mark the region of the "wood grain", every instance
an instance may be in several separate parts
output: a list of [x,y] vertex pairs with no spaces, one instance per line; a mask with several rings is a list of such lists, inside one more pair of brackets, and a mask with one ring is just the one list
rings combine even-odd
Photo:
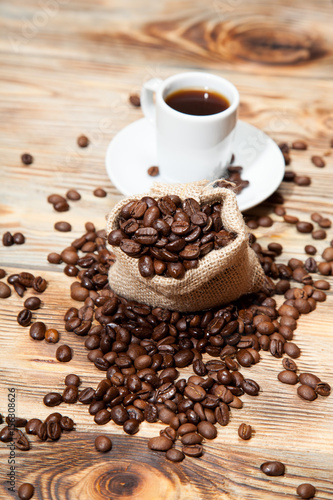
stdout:
[[[24,301],[14,293],[9,299],[0,300],[0,336],[2,349],[0,367],[0,409],[6,416],[8,387],[16,388],[18,416],[44,418],[52,411],[41,403],[44,394],[52,390],[62,391],[64,377],[72,371],[82,376],[83,386],[96,386],[102,376],[87,360],[83,340],[65,331],[62,317],[69,306],[77,304],[69,296],[70,278],[63,275],[60,267],[50,265],[46,258],[49,251],[59,251],[84,232],[84,223],[90,219],[99,228],[104,227],[106,214],[121,196],[107,178],[104,165],[106,146],[120,129],[142,116],[141,110],[128,104],[128,94],[139,91],[144,81],[155,76],[162,78],[182,70],[205,69],[229,78],[239,88],[241,96],[240,117],[268,133],[275,141],[308,140],[307,152],[292,151],[291,171],[312,176],[311,187],[302,187],[283,182],[280,188],[288,213],[307,221],[314,210],[333,218],[333,151],[329,146],[333,135],[331,2],[327,0],[264,3],[257,0],[212,0],[207,3],[191,0],[152,2],[145,0],[99,0],[92,3],[85,0],[42,2],[35,0],[2,1],[0,8],[0,102],[1,108],[0,233],[22,231],[26,237],[26,244],[8,248],[0,245],[0,265],[8,274],[26,269],[48,280],[48,288],[42,296],[43,307],[32,316],[59,329],[62,343],[69,343],[75,352],[70,364],[59,364],[54,357],[56,347],[31,340],[27,329],[17,325],[16,316]],[[260,383],[262,391],[256,399],[245,395],[243,410],[233,410],[230,425],[219,430],[217,439],[206,444],[204,457],[175,464],[167,462],[163,455],[147,450],[147,439],[157,434],[165,426],[143,424],[138,435],[130,437],[112,423],[97,428],[84,405],[60,405],[60,411],[74,419],[77,429],[55,443],[41,442],[31,436],[32,449],[27,452],[17,451],[16,488],[26,480],[36,486],[35,498],[46,500],[145,499],[258,500],[294,498],[297,485],[303,482],[312,482],[318,490],[316,498],[328,500],[333,497],[332,475],[333,409],[332,398],[318,398],[313,404],[298,399],[295,388],[280,384],[276,379],[282,362],[263,352],[261,363],[243,372]],[[331,290],[326,303],[318,303],[316,311],[299,319],[295,340],[303,352],[298,364],[300,371],[313,371],[332,385],[333,319]],[[324,241],[315,241],[297,232],[273,214],[274,226],[254,231],[261,245],[275,240],[283,244],[284,251],[278,262],[286,263],[292,255],[305,260],[304,245],[313,242],[318,248],[317,259],[332,238],[332,229]],[[63,195],[70,188],[78,188],[83,198],[70,204],[70,212],[57,214],[45,200],[53,191]],[[0,443],[0,499],[17,498],[6,489],[8,448]],[[278,478],[264,477],[259,468],[262,461],[280,459],[286,464],[286,475]],[[113,449],[108,455],[98,455],[93,446],[95,435],[105,433],[112,435]],[[249,442],[241,442],[236,431],[242,421],[252,424],[256,433]],[[73,226],[72,233],[57,233],[52,227],[57,220],[68,220]],[[312,154],[325,154],[326,168],[318,169],[309,161]],[[245,214],[272,214],[272,205],[267,202]],[[89,148],[79,149],[75,140],[83,132],[90,138]],[[21,164],[20,156],[24,151],[34,155],[34,163],[28,167]],[[108,191],[107,199],[95,198],[92,193],[99,185]]]

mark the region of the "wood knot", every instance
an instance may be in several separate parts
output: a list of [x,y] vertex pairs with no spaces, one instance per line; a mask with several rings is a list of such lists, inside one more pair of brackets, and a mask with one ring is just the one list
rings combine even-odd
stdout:
[[240,59],[263,64],[272,65],[295,65],[307,63],[323,57],[327,54],[327,50],[322,39],[315,33],[302,30],[283,23],[277,24],[265,21],[252,24],[242,24],[226,29],[226,25],[219,25],[214,28],[215,48],[220,54],[228,58]]

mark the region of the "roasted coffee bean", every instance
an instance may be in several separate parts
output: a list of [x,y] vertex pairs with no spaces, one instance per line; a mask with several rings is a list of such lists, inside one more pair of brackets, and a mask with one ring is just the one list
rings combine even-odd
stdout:
[[300,221],[296,223],[296,227],[299,233],[310,233],[312,232],[314,228],[312,223],[303,221]]
[[293,371],[289,370],[284,370],[278,374],[278,380],[283,383],[285,384],[294,385],[298,382],[298,378],[297,374]]
[[80,135],[77,139],[77,143],[79,147],[84,148],[86,148],[89,144],[89,139],[84,135]]
[[69,210],[70,208],[70,207],[66,200],[64,199],[61,201],[56,202],[53,204],[53,208],[58,212],[64,212]]
[[62,202],[66,202],[66,199],[62,196],[58,194],[50,194],[47,199],[48,203],[50,203],[54,205],[56,203]]
[[3,234],[2,240],[3,246],[12,246],[14,244],[14,240],[12,234],[9,232],[7,232]]
[[238,430],[238,434],[241,439],[245,440],[249,440],[252,436],[252,429],[251,425],[243,423],[239,426]]
[[40,440],[45,441],[46,441],[48,436],[47,433],[47,422],[43,422],[38,428],[37,431],[37,435]]
[[289,370],[295,372],[297,371],[297,366],[295,362],[291,359],[287,358],[284,358],[282,362],[282,364],[285,369],[285,370]]
[[36,322],[31,325],[29,333],[30,333],[31,338],[32,338],[35,340],[42,340],[45,338],[46,326],[43,322]]
[[62,430],[59,423],[58,422],[54,422],[50,421],[47,424],[47,437],[52,440],[55,441],[59,439],[61,435]]
[[329,290],[330,288],[330,283],[328,281],[324,280],[318,280],[313,283],[313,285],[314,287],[321,290]]
[[306,373],[300,373],[299,379],[300,383],[306,385],[310,386],[313,389],[317,388],[315,387],[322,381],[316,375],[309,373],[304,372]]
[[315,390],[318,395],[326,397],[330,395],[331,391],[331,387],[328,383],[322,382],[316,383]]
[[150,438],[148,442],[148,448],[155,451],[166,451],[172,448],[173,442],[172,440],[164,436],[155,436],[157,437]]
[[93,400],[95,395],[95,390],[92,388],[87,388],[82,391],[81,392],[78,399],[82,404],[88,404],[92,403]]
[[32,155],[28,153],[23,153],[21,156],[21,160],[24,165],[29,165],[33,163],[33,159],[34,160]]
[[71,298],[74,300],[81,302],[83,302],[88,298],[89,294],[89,290],[86,288],[80,286],[76,286],[76,287],[71,288]]
[[149,277],[153,277],[155,273],[154,266],[152,258],[148,255],[143,255],[145,256],[140,257],[138,264],[139,271],[142,276],[147,278]]
[[139,430],[140,424],[140,420],[139,420],[135,418],[129,418],[123,425],[123,430],[128,434],[132,435],[136,434]]
[[65,431],[69,431],[73,430],[74,426],[74,422],[73,421],[70,417],[64,416],[62,416],[59,422],[59,424],[62,430]]
[[45,290],[47,286],[47,284],[46,280],[39,276],[37,277],[35,277],[32,283],[32,285],[35,291],[39,293],[43,293]]
[[38,433],[39,426],[43,423],[42,422],[41,420],[37,418],[33,418],[28,421],[25,426],[25,430],[27,434],[37,435]]
[[64,380],[65,385],[72,385],[78,387],[81,383],[81,381],[79,376],[75,374],[70,374],[66,376],[65,381]]
[[304,248],[305,252],[310,255],[315,255],[317,252],[317,248],[312,245],[306,245]]
[[14,430],[8,426],[6,426],[2,428],[0,432],[0,441],[7,443],[8,442],[12,441],[13,437]]
[[32,297],[30,297],[25,300],[24,305],[25,308],[31,310],[36,310],[40,308],[41,306],[41,301],[38,297],[34,296]]
[[72,227],[70,226],[72,225],[65,221],[59,221],[54,224],[54,229],[60,232],[67,232],[71,231]]
[[184,393],[190,400],[195,401],[202,401],[206,396],[206,391],[200,386],[192,384],[188,384],[185,388]]
[[63,402],[67,403],[68,404],[73,404],[77,401],[78,397],[78,390],[77,386],[72,385],[68,385],[63,392],[62,396]]
[[258,222],[259,226],[266,227],[271,227],[273,225],[273,221],[270,216],[262,216],[258,218]]
[[9,286],[6,283],[0,282],[0,298],[7,298],[11,296],[11,290]]
[[5,420],[7,424],[13,426],[17,428],[24,427],[26,426],[27,420],[23,418],[17,417],[15,417],[11,418],[11,416],[7,416]]
[[66,198],[70,200],[71,201],[76,201],[81,199],[81,195],[80,194],[77,190],[73,189],[69,189],[66,194]]
[[52,422],[57,422],[59,423],[62,417],[62,415],[58,412],[54,412],[50,414],[49,414],[47,418],[45,419],[44,423],[46,424],[51,421]]
[[61,255],[57,254],[59,253],[51,252],[52,253],[48,254],[47,260],[52,264],[60,264],[62,260]]
[[149,176],[156,177],[158,174],[159,176],[159,167],[157,166],[152,166],[148,168],[147,173]]
[[216,420],[221,426],[225,426],[228,425],[230,417],[229,409],[227,404],[222,402],[220,402],[218,407],[215,408],[214,412]]
[[27,309],[24,309],[20,311],[17,316],[17,320],[18,324],[24,327],[26,327],[30,325],[32,320],[32,315],[31,311]]
[[296,150],[306,150],[307,148],[307,143],[301,140],[297,140],[292,143],[292,148]]
[[174,462],[180,462],[184,460],[185,456],[183,452],[179,450],[174,448],[170,448],[169,451],[168,449],[165,456],[169,461]]
[[310,499],[314,497],[316,493],[316,489],[312,484],[308,483],[303,483],[299,485],[296,490],[297,495],[303,499]]
[[14,244],[21,245],[25,243],[25,237],[22,233],[18,232],[13,234],[13,240]]
[[323,168],[326,164],[324,160],[321,156],[315,155],[314,154],[311,158],[311,162],[317,167],[319,168]]
[[99,435],[101,436],[97,436],[95,440],[95,447],[98,452],[105,453],[111,450],[112,448],[112,442],[110,438],[104,435]]
[[56,351],[56,359],[61,362],[69,362],[72,358],[72,352],[71,348],[67,345],[62,345],[58,347]]
[[279,476],[284,475],[285,471],[285,467],[284,464],[278,461],[269,461],[262,464],[261,464],[260,468],[263,473],[269,476]]
[[182,446],[182,452],[187,456],[197,458],[203,455],[203,447],[201,444],[198,444],[194,445]]
[[303,175],[296,175],[294,179],[295,184],[296,184],[300,186],[309,186],[311,183],[311,179],[309,176]]
[[95,423],[98,425],[104,425],[110,421],[111,419],[111,412],[104,408],[104,409],[99,410],[95,415],[94,418]]
[[15,444],[16,448],[22,451],[28,451],[30,448],[30,443],[28,439],[23,432],[18,429],[15,429],[13,435],[13,440]]
[[51,329],[47,329],[45,333],[45,338],[46,342],[51,343],[57,343],[59,340],[59,333],[56,329],[52,328]]
[[307,385],[300,385],[297,389],[297,393],[301,398],[306,400],[308,401],[312,401],[316,399],[317,397],[317,395],[313,388]]
[[283,347],[284,347],[284,352],[290,357],[294,359],[296,359],[300,356],[301,352],[298,346],[295,344],[291,342],[286,342]]
[[323,229],[320,229],[312,231],[312,238],[316,240],[322,240],[326,238],[327,236],[327,234],[325,230]]
[[129,102],[135,107],[139,107],[141,106],[140,97],[138,94],[131,94],[129,97]]
[[197,430],[198,432],[203,438],[208,439],[215,439],[217,435],[217,431],[215,426],[211,423],[207,421],[203,421],[198,423]]
[[[33,485],[29,483],[22,483],[18,489],[18,496],[20,500],[30,500],[34,495],[35,489]],[[29,164],[33,162],[31,161],[28,162],[30,163],[26,163],[22,158],[22,162],[26,164]]]
[[43,399],[44,404],[49,407],[51,407],[58,406],[62,401],[62,397],[60,393],[55,392],[51,392],[51,393],[46,394]]
[[252,396],[256,396],[258,395],[260,391],[260,387],[259,386],[254,380],[250,379],[244,379],[244,380],[241,385],[242,388],[245,393]]
[[193,445],[200,444],[202,441],[203,437],[195,432],[185,433],[181,438],[181,441],[183,445]]

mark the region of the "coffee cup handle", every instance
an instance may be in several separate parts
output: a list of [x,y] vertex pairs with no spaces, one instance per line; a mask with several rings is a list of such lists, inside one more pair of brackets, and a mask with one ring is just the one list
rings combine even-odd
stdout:
[[145,83],[142,89],[140,99],[141,104],[141,108],[145,117],[153,124],[155,124],[156,118],[156,108],[154,100],[154,95],[163,82],[164,81],[158,78],[153,78]]

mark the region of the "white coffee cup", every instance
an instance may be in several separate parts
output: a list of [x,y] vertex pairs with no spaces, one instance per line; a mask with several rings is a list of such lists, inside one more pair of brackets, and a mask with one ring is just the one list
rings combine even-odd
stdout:
[[[239,102],[239,94],[235,86],[227,80],[219,76],[203,72],[189,72],[174,75],[164,80],[154,78],[144,84],[141,94],[141,107],[145,116],[156,128],[158,166],[163,180],[171,183],[180,182],[191,182],[205,179],[212,180],[219,178],[223,173],[224,167],[230,162],[232,144],[237,118]],[[181,89],[192,89],[213,91],[227,98],[230,104],[229,108],[217,113],[203,116],[182,113],[169,106],[165,101],[170,94]]]

